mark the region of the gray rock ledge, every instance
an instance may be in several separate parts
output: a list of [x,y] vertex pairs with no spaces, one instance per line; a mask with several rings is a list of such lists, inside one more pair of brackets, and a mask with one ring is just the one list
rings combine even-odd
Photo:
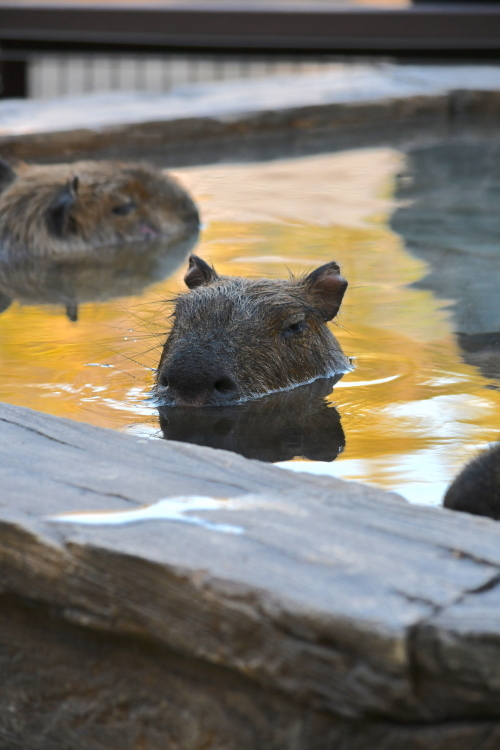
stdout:
[[[0,748],[59,750],[137,749],[332,750],[495,749],[500,744],[500,524],[440,509],[411,506],[398,496],[355,483],[294,473],[226,452],[168,441],[150,441],[4,404],[0,406],[0,554],[1,560],[0,659],[3,681],[0,691]],[[119,525],[52,521],[46,516],[79,511],[130,511],[175,496],[223,497],[218,509],[185,513],[182,520],[145,520]]]
[[[61,160],[80,157],[145,156],[170,164],[199,163],[200,159],[215,161],[226,158],[228,153],[239,159],[255,157],[255,138],[271,140],[275,151],[283,142],[283,131],[290,131],[303,141],[320,132],[325,134],[319,149],[343,148],[417,137],[416,132],[428,138],[453,135],[457,128],[473,126],[497,134],[499,121],[500,65],[401,65],[382,63],[343,65],[324,73],[293,75],[183,86],[167,94],[106,93],[46,100],[5,100],[0,103],[0,153],[3,157],[24,159]],[[193,151],[193,144],[205,144],[206,155]],[[288,139],[286,145],[289,156],[297,145]]]

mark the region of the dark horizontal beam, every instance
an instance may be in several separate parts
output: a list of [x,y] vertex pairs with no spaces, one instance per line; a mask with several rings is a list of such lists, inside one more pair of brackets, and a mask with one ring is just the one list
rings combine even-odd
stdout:
[[34,49],[70,45],[107,47],[223,49],[254,50],[258,49],[342,51],[496,51],[500,50],[500,5],[482,3],[468,4],[420,4],[405,8],[352,7],[313,3],[276,2],[267,4],[255,3],[238,3],[183,2],[165,4],[140,2],[90,4],[77,2],[62,4],[36,2],[30,3],[0,3],[0,44]]

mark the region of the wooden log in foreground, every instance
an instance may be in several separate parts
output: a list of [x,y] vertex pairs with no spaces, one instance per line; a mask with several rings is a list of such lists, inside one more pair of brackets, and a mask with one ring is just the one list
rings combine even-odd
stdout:
[[[0,406],[0,541],[2,606],[0,610],[0,748],[38,750],[162,749],[287,750],[433,750],[494,750],[500,743],[500,524],[440,509],[411,506],[395,495],[354,483],[293,473],[222,451],[172,442],[146,440],[4,404]],[[127,511],[129,519],[146,503],[152,519],[112,525],[104,513],[101,525],[55,521],[47,516],[78,511]],[[187,495],[192,511],[177,510],[177,520],[160,519],[161,511],[174,505],[158,500]]]

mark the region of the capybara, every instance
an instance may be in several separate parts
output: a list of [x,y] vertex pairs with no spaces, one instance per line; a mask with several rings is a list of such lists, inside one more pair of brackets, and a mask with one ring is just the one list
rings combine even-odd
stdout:
[[184,280],[190,291],[179,296],[175,303],[172,328],[164,345],[157,373],[156,393],[163,405],[174,406],[226,405],[244,401],[350,371],[353,367],[327,325],[338,313],[347,285],[336,262],[327,263],[306,276],[286,279],[252,279],[220,275],[201,259],[192,254]]
[[483,452],[469,462],[448,488],[444,500],[444,507],[454,510],[492,518],[500,521],[500,442],[491,448]]
[[14,169],[2,160],[0,166],[0,260],[11,260],[23,255],[56,258],[95,251],[102,247],[137,242],[148,242],[162,237],[170,239],[185,231],[186,225],[198,228],[199,218],[195,203],[177,181],[148,165],[107,161],[85,161],[45,166],[20,164]]
[[299,457],[317,461],[330,462],[336,459],[345,447],[345,438],[339,413],[326,399],[341,376],[330,378],[321,378],[312,383],[235,405],[193,408],[193,407],[159,407],[160,426],[165,439],[191,443],[232,451],[248,458],[269,462],[287,461]]

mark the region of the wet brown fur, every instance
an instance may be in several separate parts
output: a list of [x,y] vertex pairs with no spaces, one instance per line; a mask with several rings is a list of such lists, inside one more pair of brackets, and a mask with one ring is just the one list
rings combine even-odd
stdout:
[[469,462],[455,479],[448,489],[444,499],[444,507],[455,510],[482,516],[487,516],[500,521],[500,442],[480,454]]
[[[189,292],[178,297],[175,304],[173,327],[164,346],[157,373],[157,394],[165,405],[210,405],[236,403],[351,370],[352,366],[325,322],[324,298],[315,288],[310,276],[285,280],[253,279],[217,275],[213,270],[210,277]],[[343,284],[340,300],[347,284],[338,273],[338,266],[333,263],[321,268],[335,267],[334,280],[340,279]],[[186,274],[186,281],[196,268]]]
[[54,258],[88,252],[102,247],[139,241],[148,241],[161,237],[172,238],[185,231],[186,223],[197,227],[199,221],[196,206],[186,191],[172,178],[147,165],[109,161],[82,161],[77,163],[45,166],[21,164],[9,172],[9,167],[3,163],[0,185],[0,258],[6,260],[25,255]]

